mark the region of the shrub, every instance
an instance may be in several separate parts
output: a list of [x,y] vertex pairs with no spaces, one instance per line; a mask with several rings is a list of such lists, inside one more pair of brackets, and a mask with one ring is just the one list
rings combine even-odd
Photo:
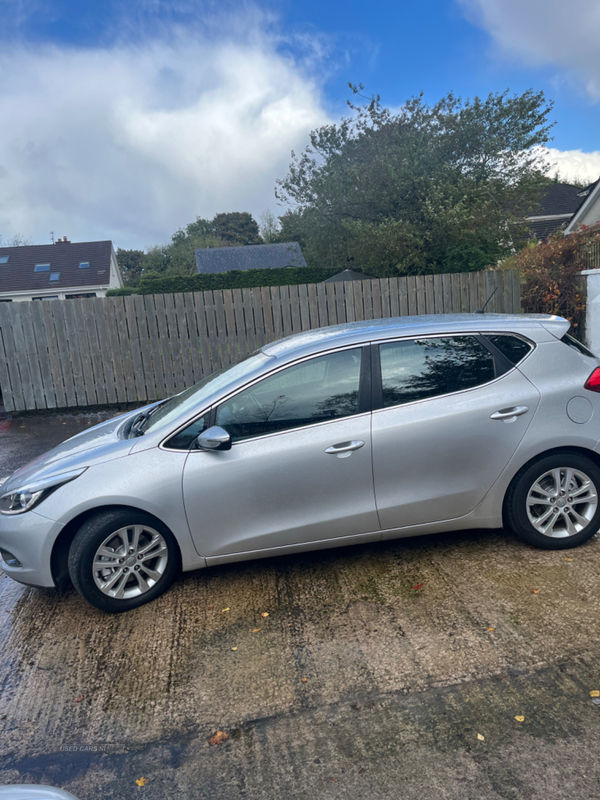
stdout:
[[585,300],[582,276],[578,273],[585,268],[584,249],[589,242],[600,240],[600,224],[591,228],[583,228],[578,232],[565,236],[559,233],[542,242],[532,242],[520,252],[502,262],[501,268],[519,269],[521,280],[522,310],[527,313],[548,313],[562,316],[570,321],[576,333],[580,337],[584,318]]
[[239,288],[249,288],[265,286],[273,286],[290,285],[321,282],[339,272],[339,268],[284,267],[271,269],[234,270],[220,273],[200,274],[189,276],[171,276],[157,277],[147,276],[142,278],[138,287],[138,294],[150,294],[173,293]]
[[105,292],[107,297],[114,296],[128,296],[133,295],[138,293],[137,289],[132,287],[122,287],[114,289],[109,289]]

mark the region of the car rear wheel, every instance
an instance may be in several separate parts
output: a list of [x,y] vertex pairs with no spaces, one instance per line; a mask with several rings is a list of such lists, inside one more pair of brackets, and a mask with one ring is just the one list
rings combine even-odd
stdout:
[[77,591],[92,605],[102,610],[113,613],[129,610],[145,604],[162,594],[171,583],[180,566],[179,551],[172,535],[164,525],[149,515],[124,509],[104,512],[87,520],[75,536],[70,548],[68,562],[70,576]]
[[593,461],[579,454],[566,452],[544,457],[523,468],[514,479],[507,494],[505,504],[505,522],[523,540],[540,548],[557,550],[575,547],[589,540],[600,528],[600,471]]

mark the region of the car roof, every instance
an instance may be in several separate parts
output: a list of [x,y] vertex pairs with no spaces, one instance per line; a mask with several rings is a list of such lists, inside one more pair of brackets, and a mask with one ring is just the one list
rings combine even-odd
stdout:
[[570,328],[569,321],[561,317],[542,314],[446,314],[397,317],[348,323],[316,329],[292,335],[261,347],[265,356],[286,359],[335,347],[396,338],[405,336],[444,333],[493,332],[520,333],[536,342],[549,341],[561,338]]

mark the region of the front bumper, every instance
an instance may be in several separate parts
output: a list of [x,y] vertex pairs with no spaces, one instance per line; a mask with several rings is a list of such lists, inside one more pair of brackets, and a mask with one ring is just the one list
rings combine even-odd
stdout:
[[0,549],[12,555],[21,565],[15,566],[7,564],[4,559],[0,557],[0,566],[3,572],[14,580],[27,585],[41,587],[55,587],[51,571],[51,554],[54,543],[63,525],[44,517],[32,510],[21,514],[12,516],[0,515]]

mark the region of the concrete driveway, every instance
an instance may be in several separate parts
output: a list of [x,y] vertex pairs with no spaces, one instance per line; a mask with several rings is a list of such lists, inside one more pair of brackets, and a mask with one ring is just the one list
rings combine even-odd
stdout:
[[[74,591],[63,594],[22,588],[2,575],[0,582],[0,783],[37,782],[63,786],[83,800],[199,798],[314,798],[431,800],[443,798],[555,800],[596,800],[600,794],[600,710],[589,693],[600,690],[599,619],[600,542],[596,538],[580,549],[555,553],[533,550],[502,531],[483,531],[405,540],[232,565],[186,575],[160,600],[125,615],[107,616],[85,604]],[[0,477],[99,417],[62,417],[11,419],[0,430]],[[218,730],[228,735],[220,744],[209,744]]]

